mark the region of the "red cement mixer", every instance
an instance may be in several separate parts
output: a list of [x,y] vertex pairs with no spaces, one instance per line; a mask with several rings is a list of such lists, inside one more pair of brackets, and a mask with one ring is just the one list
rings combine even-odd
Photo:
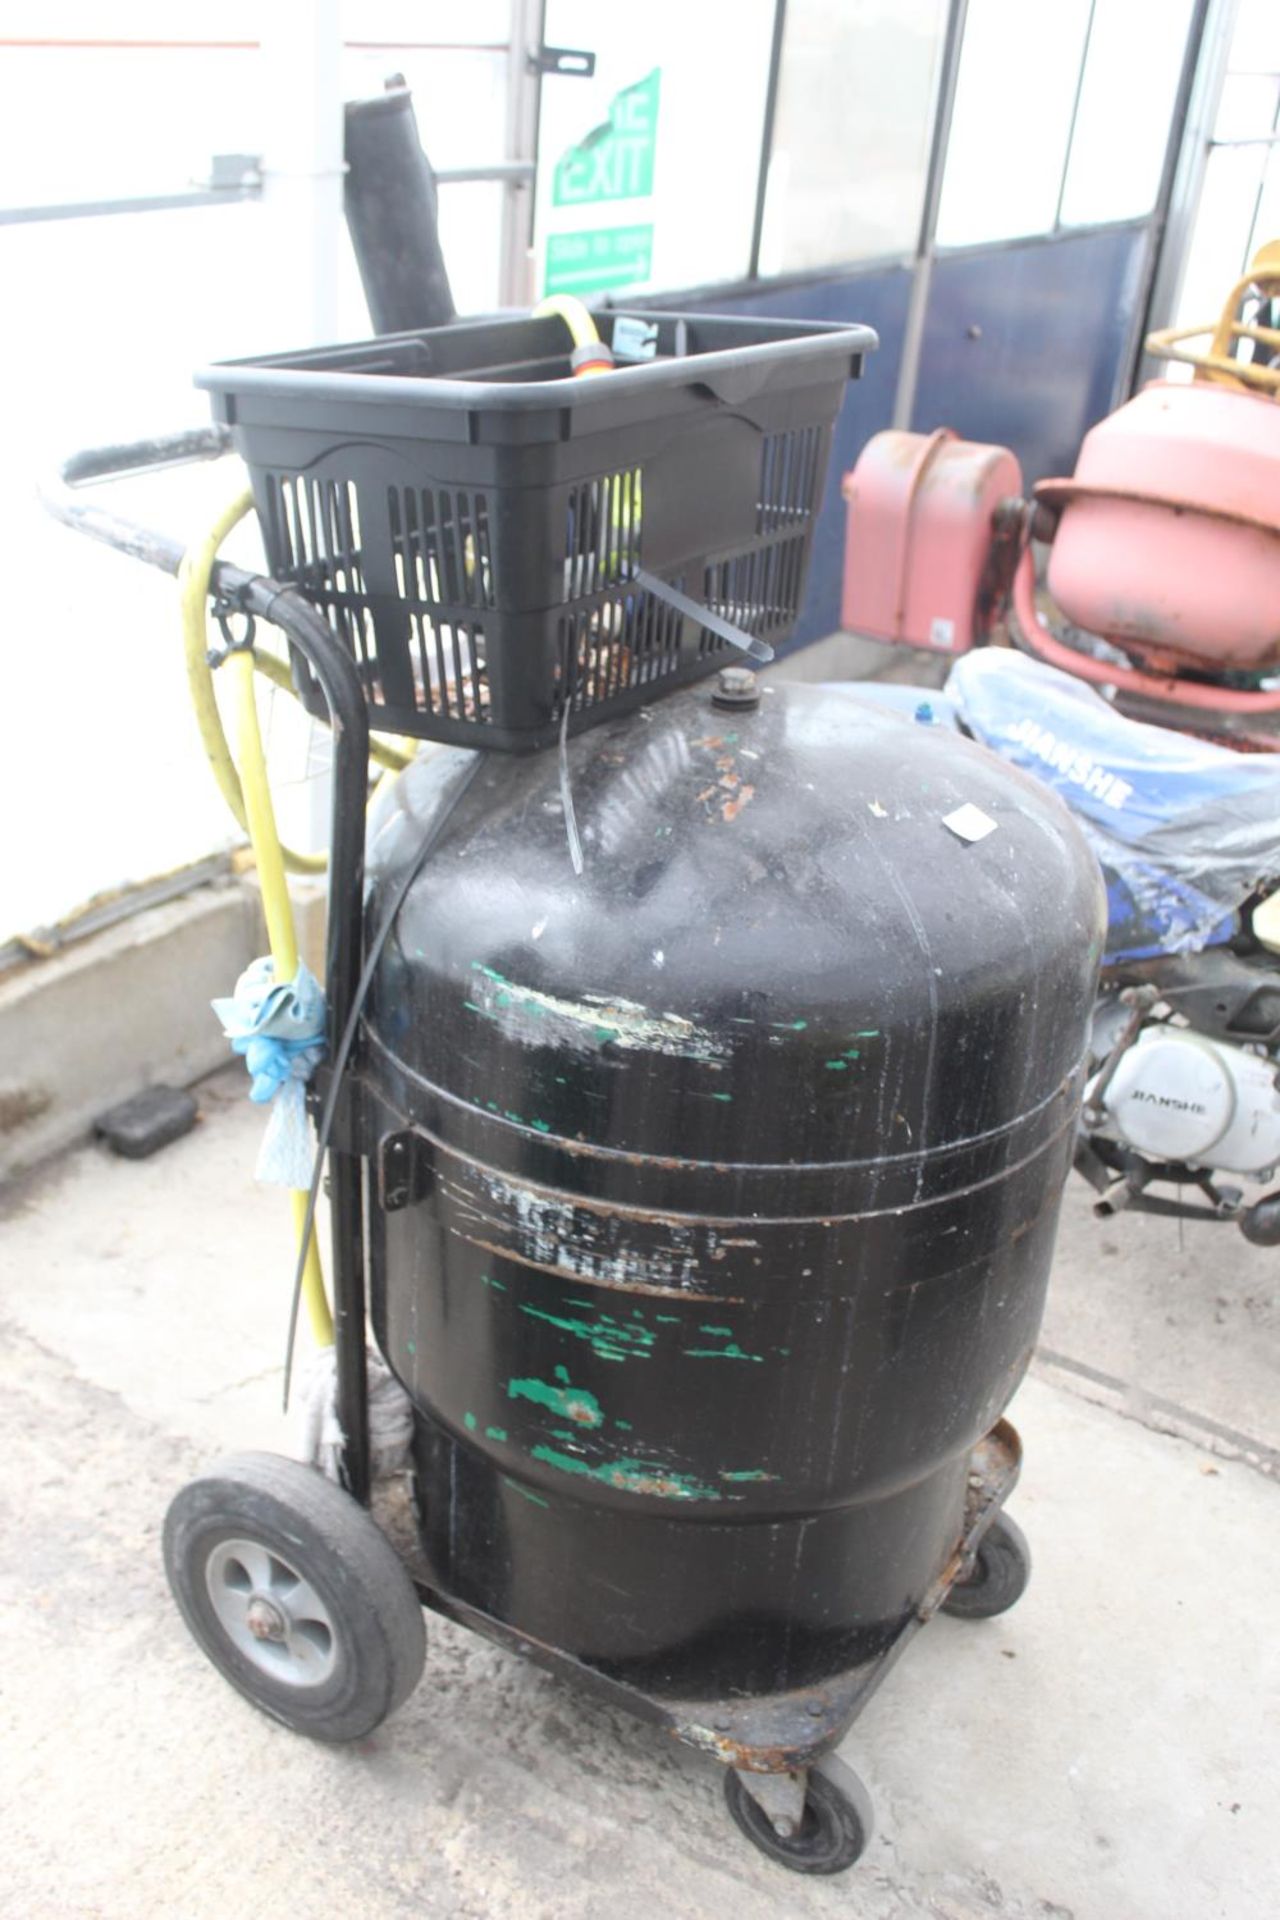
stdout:
[[[1073,478],[1041,481],[1028,501],[1017,459],[1009,449],[960,440],[945,427],[931,434],[890,431],[872,437],[844,484],[848,521],[842,617],[844,628],[888,641],[955,655],[987,643],[1002,626],[1016,645],[1077,677],[1114,689],[1120,705],[1150,720],[1260,748],[1280,748],[1280,347],[1280,289],[1280,241],[1260,250],[1247,277],[1234,286],[1216,327],[1152,334],[1147,351],[1194,367],[1191,381],[1155,381],[1085,435]],[[1046,595],[1038,594],[1032,541],[1048,543]],[[1208,350],[1186,344],[1209,334]]]

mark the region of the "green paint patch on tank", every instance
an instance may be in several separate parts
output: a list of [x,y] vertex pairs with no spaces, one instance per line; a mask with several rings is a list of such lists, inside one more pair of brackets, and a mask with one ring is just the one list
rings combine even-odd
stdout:
[[475,1414],[470,1411],[466,1411],[463,1416],[463,1423],[468,1432],[473,1432],[476,1430],[478,1423]]
[[481,1276],[481,1283],[485,1286],[497,1291],[506,1291],[505,1283],[486,1274]]
[[594,1302],[572,1300],[565,1303],[569,1307],[577,1307],[583,1310],[580,1314],[555,1314],[527,1303],[522,1304],[521,1311],[588,1345],[598,1358],[615,1362],[648,1357],[658,1337],[651,1329],[633,1319],[625,1321],[598,1309]]
[[716,1500],[724,1497],[719,1489],[704,1485],[691,1475],[678,1472],[659,1462],[629,1457],[613,1461],[593,1464],[584,1459],[562,1453],[544,1444],[532,1448],[532,1457],[560,1471],[584,1477],[597,1483],[635,1494],[678,1500]]
[[563,1385],[532,1378],[508,1380],[507,1391],[511,1399],[524,1399],[546,1408],[559,1417],[568,1419],[580,1428],[593,1429],[603,1425],[604,1416],[597,1398],[586,1390],[568,1385],[566,1373]]
[[495,1426],[488,1426],[485,1431],[485,1437],[497,1442],[506,1442],[508,1438],[508,1430]]
[[719,1476],[721,1480],[731,1483],[759,1483],[779,1480],[779,1475],[762,1470],[756,1469],[733,1471],[722,1470]]
[[683,1348],[684,1357],[695,1358],[724,1358],[763,1364],[763,1356],[747,1352],[733,1339],[731,1329],[707,1326],[700,1326],[699,1331],[711,1337],[725,1339],[726,1345],[712,1348]]

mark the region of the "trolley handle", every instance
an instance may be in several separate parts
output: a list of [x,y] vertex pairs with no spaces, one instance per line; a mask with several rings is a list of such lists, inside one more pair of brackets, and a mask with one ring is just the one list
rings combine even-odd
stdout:
[[[325,698],[335,745],[330,856],[330,899],[327,989],[331,1020],[339,1032],[350,1006],[359,969],[362,940],[361,909],[364,844],[364,811],[368,764],[368,716],[355,664],[319,613],[295,588],[218,560],[211,571],[210,589],[247,612],[278,626],[315,675]],[[54,480],[41,488],[42,502],[51,515],[67,526],[176,577],[186,548],[172,537],[109,512],[92,501],[75,498],[77,488],[101,481],[219,457],[231,450],[231,435],[224,426],[204,426],[165,436],[77,452],[63,462]]]
[[77,491],[92,484],[222,457],[232,449],[231,434],[227,427],[213,424],[129,443],[121,443],[78,451],[62,461],[54,477],[39,488],[42,504],[52,516],[66,526],[171,574],[177,573],[185,549],[170,536],[120,516],[91,501],[75,498]]

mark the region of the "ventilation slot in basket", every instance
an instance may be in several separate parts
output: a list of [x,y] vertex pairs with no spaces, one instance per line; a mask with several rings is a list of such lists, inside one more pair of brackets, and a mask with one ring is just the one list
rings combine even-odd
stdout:
[[[805,537],[801,535],[706,567],[704,603],[726,620],[754,636],[764,638],[780,630],[789,630],[797,615],[804,578]],[[702,656],[723,650],[730,644],[704,628],[698,646]]]
[[421,711],[450,719],[483,722],[489,719],[489,693],[485,664],[483,627],[471,614],[494,605],[490,527],[485,495],[441,489],[391,489],[387,495],[390,536],[399,595],[407,614],[412,658],[414,701]]
[[760,534],[777,532],[809,521],[815,509],[822,436],[818,427],[811,426],[765,437],[763,445],[756,531]]
[[277,577],[295,583],[309,600],[325,614],[356,661],[367,690],[377,681],[376,646],[369,617],[361,551],[360,521],[356,488],[353,482],[323,481],[280,474],[269,476],[266,539],[270,566]]
[[[657,683],[675,674],[681,665],[682,615],[650,594],[637,590],[610,598],[599,608],[563,616],[560,622],[561,662],[558,672],[557,717],[563,712],[565,698],[576,713],[626,691]],[[683,579],[671,583],[683,591]]]
[[575,487],[570,495],[566,523],[565,566],[565,600],[570,601],[605,590],[628,578],[639,561],[641,544],[641,472],[638,467],[610,474]]

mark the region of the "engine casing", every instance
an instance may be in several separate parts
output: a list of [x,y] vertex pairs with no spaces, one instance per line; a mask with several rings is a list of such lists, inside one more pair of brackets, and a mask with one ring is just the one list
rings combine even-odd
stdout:
[[[1101,1101],[1105,1119],[1094,1131],[1156,1159],[1181,1162],[1191,1167],[1268,1177],[1280,1160],[1280,1094],[1276,1087],[1276,1065],[1264,1055],[1213,1040],[1184,1028],[1159,1025],[1146,1028],[1120,1059]],[[1094,1101],[1095,1080],[1086,1092],[1086,1106]]]

